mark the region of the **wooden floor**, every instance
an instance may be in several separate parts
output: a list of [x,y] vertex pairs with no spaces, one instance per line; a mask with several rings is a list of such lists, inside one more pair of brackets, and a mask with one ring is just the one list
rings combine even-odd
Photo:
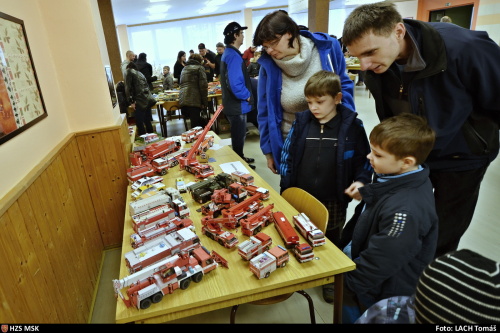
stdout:
[[[473,221],[460,243],[460,248],[468,248],[494,260],[500,261],[500,224],[498,220],[500,213],[500,206],[497,201],[500,196],[500,158],[497,158],[490,166],[485,176],[481,189],[478,203]],[[245,304],[239,307],[236,317],[236,323],[310,323],[306,299],[295,292],[292,297],[286,301],[279,304],[265,306]],[[100,281],[90,322],[95,323],[114,323],[116,304],[121,299],[116,299],[112,286],[112,280],[118,278],[121,255],[121,247],[104,252]],[[245,156],[255,158],[256,171],[275,189],[279,191],[279,176],[271,173],[267,167],[265,157],[260,152],[258,130],[251,127],[244,148]],[[374,109],[374,101],[363,87],[356,87],[355,96],[356,109],[364,123],[367,135],[378,122]],[[333,311],[333,305],[327,303],[323,300],[321,287],[306,290],[314,300],[317,323],[332,323]],[[171,323],[229,323],[230,313],[231,308],[226,308],[199,315],[178,320]],[[179,135],[183,132],[183,123],[179,121],[168,122],[169,135]],[[352,215],[355,204],[351,204],[348,210],[348,218]],[[221,138],[228,138],[229,134],[222,134]]]

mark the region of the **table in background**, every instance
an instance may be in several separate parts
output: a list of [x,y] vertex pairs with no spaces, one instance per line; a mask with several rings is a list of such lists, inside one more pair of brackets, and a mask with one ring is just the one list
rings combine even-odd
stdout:
[[[335,297],[333,311],[333,323],[341,323],[342,303],[343,273],[355,269],[355,264],[340,250],[327,239],[326,245],[314,248],[315,260],[300,264],[290,252],[290,261],[286,267],[278,269],[268,278],[258,280],[249,269],[249,262],[242,259],[237,252],[237,246],[231,249],[225,248],[201,233],[201,213],[196,211],[201,205],[193,201],[190,193],[183,193],[183,197],[190,209],[190,218],[193,222],[202,244],[210,251],[214,250],[228,261],[228,268],[221,266],[205,275],[200,283],[194,283],[186,290],[178,290],[164,296],[163,300],[144,310],[139,310],[135,307],[127,308],[121,299],[117,297],[116,323],[160,323],[249,302],[335,282]],[[270,199],[264,202],[264,206],[274,203],[273,212],[282,211],[290,221],[298,212],[254,171],[249,169],[255,180],[255,185],[269,189]],[[214,168],[215,175],[221,173],[220,164],[239,161],[246,165],[238,155],[227,145],[217,150],[209,150],[209,157],[214,160],[211,164]],[[129,213],[130,185],[128,189],[122,250],[122,257],[131,250],[130,236],[133,232],[132,221]],[[175,178],[183,177],[186,183],[194,181],[194,176],[176,166],[168,171],[164,178],[164,182],[167,187],[175,187]],[[272,223],[261,230],[272,238],[273,246],[284,243]],[[126,276],[128,272],[124,259],[122,259],[119,278]],[[240,243],[249,238],[239,231],[231,230],[238,238]],[[215,135],[215,144],[221,140],[216,134],[210,133]],[[111,289],[113,281],[108,281]],[[306,242],[301,235],[301,242]],[[126,295],[126,288],[121,291]]]
[[[160,126],[162,137],[168,137],[167,133],[167,122],[170,116],[168,114],[172,112],[181,112],[181,107],[180,107],[178,99],[173,100],[158,101],[156,105]],[[218,107],[222,102],[222,94],[212,94],[208,96],[209,104],[205,110],[206,114],[206,119],[210,119],[213,115]],[[217,135],[219,133],[218,122],[214,122],[212,129]]]

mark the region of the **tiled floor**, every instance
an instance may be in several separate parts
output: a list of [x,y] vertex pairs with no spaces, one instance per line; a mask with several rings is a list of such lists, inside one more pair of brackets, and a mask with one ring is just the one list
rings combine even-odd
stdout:
[[[497,201],[500,196],[500,190],[498,186],[500,178],[500,158],[497,158],[491,165],[482,184],[479,200],[473,222],[460,243],[460,248],[468,248],[500,262],[500,243],[498,239],[500,232],[500,224],[497,219],[500,214],[500,206]],[[236,323],[310,323],[306,299],[295,292],[292,297],[281,303],[268,306],[244,304],[239,307],[236,317]],[[121,249],[106,251],[103,258],[103,267],[91,322],[96,323],[114,323],[116,302],[121,300],[115,298],[111,283],[112,279],[118,278]],[[258,133],[254,127],[247,137],[244,150],[245,156],[255,158],[256,171],[275,189],[279,191],[279,176],[271,173],[267,167],[265,159],[260,150]],[[365,126],[367,135],[378,122],[374,109],[374,101],[363,87],[356,87],[355,100],[357,111]],[[316,323],[332,323],[334,306],[323,301],[321,287],[306,290],[313,298],[316,314]],[[171,323],[229,323],[231,307],[177,320]],[[178,135],[183,132],[183,122],[169,122],[169,134]],[[352,213],[355,205],[351,204],[348,213],[348,218]],[[220,136],[226,138],[229,134],[224,134]]]

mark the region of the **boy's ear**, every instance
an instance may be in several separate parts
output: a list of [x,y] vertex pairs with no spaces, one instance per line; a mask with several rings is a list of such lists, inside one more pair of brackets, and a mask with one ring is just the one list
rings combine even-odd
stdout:
[[339,104],[341,103],[342,97],[343,96],[341,92],[339,92],[335,97],[335,104]]
[[416,158],[412,156],[408,156],[401,159],[403,160],[403,164],[402,168],[405,170],[409,169],[415,166],[416,164]]

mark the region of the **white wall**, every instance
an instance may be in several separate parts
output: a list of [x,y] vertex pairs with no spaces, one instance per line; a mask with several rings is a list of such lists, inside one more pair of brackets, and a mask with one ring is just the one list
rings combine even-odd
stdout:
[[0,0],[0,11],[24,21],[25,28],[48,117],[32,127],[8,141],[0,145],[0,154],[2,162],[0,166],[0,197],[4,196],[15,186],[71,133],[120,124],[121,117],[118,106],[112,108],[104,67],[107,57],[106,48],[102,49],[104,37],[101,26],[96,23],[97,0]]

